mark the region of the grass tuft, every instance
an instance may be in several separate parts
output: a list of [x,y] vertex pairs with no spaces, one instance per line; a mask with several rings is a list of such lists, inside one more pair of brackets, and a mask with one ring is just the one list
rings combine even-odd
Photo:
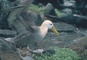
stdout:
[[41,54],[41,56],[35,56],[37,57],[36,60],[78,60],[79,58],[79,57],[76,52],[68,48],[52,48],[55,50],[55,54],[49,56],[45,54]]

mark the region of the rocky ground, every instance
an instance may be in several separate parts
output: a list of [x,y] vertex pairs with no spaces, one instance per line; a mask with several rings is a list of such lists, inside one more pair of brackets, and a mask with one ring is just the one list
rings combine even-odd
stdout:
[[[29,16],[29,18],[33,20],[33,21],[36,25],[40,25],[44,19],[50,19],[54,24],[54,25],[59,33],[59,35],[58,36],[54,35],[54,33],[50,31],[48,33],[44,39],[39,43],[39,48],[50,49],[48,48],[55,46],[64,48],[62,47],[65,47],[70,48],[80,52],[86,50],[87,45],[86,41],[87,43],[86,37],[87,39],[87,20],[86,15],[87,17],[86,11],[87,7],[86,0],[82,1],[82,0],[77,1],[75,0],[66,1],[68,0],[59,0],[59,3],[58,1],[57,3],[58,0],[55,0],[55,2],[50,1],[50,5],[47,0],[47,2],[45,2],[41,0],[37,1],[36,0],[32,3],[37,5],[41,7],[43,7],[44,5],[45,9],[44,12],[46,13],[42,14],[41,14],[34,12],[31,11],[27,12]],[[2,11],[5,7],[9,7],[8,8],[12,6],[13,7],[14,7],[14,3],[11,2],[14,2],[15,1],[7,0],[3,2],[4,3],[0,3],[1,6],[0,7],[3,7],[0,13],[0,60],[21,60],[16,50],[17,48],[13,45],[15,44],[12,44],[5,40],[5,39],[10,40],[16,36],[17,36],[17,33],[19,33],[25,30],[26,31],[25,27],[21,26],[20,25],[20,24],[14,22],[10,24],[9,23],[8,19],[7,21],[7,16],[12,16],[8,14],[10,12],[2,12]],[[55,8],[59,10],[61,13],[62,11],[62,15],[61,17],[55,12]],[[16,29],[20,27],[21,27],[21,29]],[[12,4],[11,4],[9,3],[13,3]],[[14,16],[16,15],[11,15]],[[6,2],[8,3],[5,3]],[[39,4],[40,3],[42,4]],[[57,4],[59,5],[56,5]],[[9,27],[10,26],[12,27]],[[24,30],[21,30],[22,29]],[[14,53],[15,52],[17,53]],[[1,0],[0,1],[1,2]]]
[[[78,43],[79,41],[78,41],[78,38],[81,39],[82,37],[86,37],[87,30],[86,29],[78,29],[75,27],[69,24],[66,24],[66,23],[60,22],[56,24],[55,22],[54,24],[59,32],[59,35],[57,36],[54,33],[49,31],[45,38],[40,42],[38,46],[39,46],[39,48],[49,49],[50,48],[55,46],[64,48],[63,47],[67,47],[70,48],[70,46],[73,46],[73,43],[76,41]],[[1,58],[2,60],[7,60],[7,58],[10,58],[8,60],[11,59],[11,60],[14,60],[17,59],[17,60],[20,60],[20,58],[17,56],[18,58],[15,58],[14,55],[18,55],[18,53],[16,54],[15,53],[13,54],[13,53],[1,53]],[[80,46],[80,48],[82,48],[87,45],[84,45],[82,47]],[[77,44],[75,47],[78,48]],[[7,48],[7,50],[10,50]],[[6,58],[4,59],[4,57]],[[65,28],[65,27],[67,27]],[[72,49],[73,49],[74,47]],[[6,55],[6,54],[8,54]],[[5,56],[6,55],[6,57]],[[5,39],[6,39],[6,38]],[[8,46],[7,46],[8,47]],[[77,47],[76,47],[77,46]],[[10,51],[11,52],[11,51]],[[8,56],[7,56],[8,55]]]

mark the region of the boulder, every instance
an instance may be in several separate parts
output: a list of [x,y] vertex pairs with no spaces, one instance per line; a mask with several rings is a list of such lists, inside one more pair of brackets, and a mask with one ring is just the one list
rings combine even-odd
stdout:
[[61,3],[62,5],[64,1],[62,0],[45,0],[47,1],[43,0],[34,0],[33,3],[34,4],[38,5],[40,3],[44,5],[48,5],[46,4],[50,3],[56,8],[61,9]]
[[9,28],[8,24],[7,19],[9,12],[10,11],[6,12],[2,12],[3,10],[7,8],[15,6],[9,1],[8,0],[4,1],[6,0],[2,1],[4,0],[0,0],[0,29],[5,29]]
[[0,38],[0,50],[4,52],[14,53],[16,51],[16,47],[12,44],[2,38]]
[[52,4],[48,3],[45,8],[44,12],[44,16],[48,18],[46,19],[53,20],[51,21],[56,22],[58,18],[54,17],[58,15],[57,14],[56,15],[55,10]]
[[49,15],[54,15],[55,17],[56,14],[53,6],[51,5],[53,4],[48,3],[45,8],[44,13],[44,14]]
[[75,20],[74,16],[70,13],[63,13],[63,14],[60,18],[61,21],[71,24],[75,24]]
[[69,48],[70,48],[79,52],[81,51],[85,51],[83,50],[87,49],[87,42],[86,44],[87,40],[87,36],[83,37],[77,38],[74,40],[73,41],[69,46]]
[[0,59],[3,60],[21,60],[18,54],[16,53],[4,53],[4,52],[0,50]]
[[6,29],[2,30],[0,28],[0,36],[3,37],[7,38],[8,37],[13,37],[17,34],[16,31],[14,31]]
[[64,4],[63,5],[67,7],[75,7],[75,2],[76,1],[72,0],[67,1],[69,0],[64,0]]
[[57,22],[59,23],[54,23],[55,28],[60,32],[74,32],[76,29],[74,26],[63,22]]

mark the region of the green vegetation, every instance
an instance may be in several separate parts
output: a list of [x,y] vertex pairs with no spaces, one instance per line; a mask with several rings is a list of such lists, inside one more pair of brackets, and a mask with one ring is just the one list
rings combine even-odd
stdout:
[[42,56],[37,56],[36,60],[78,60],[79,58],[79,57],[76,52],[71,50],[72,49],[64,48],[54,48],[55,52],[55,54],[49,56],[45,54],[40,55]]
[[[39,13],[44,13],[44,7],[38,7],[37,5],[31,4],[31,7],[30,5],[29,10]],[[55,10],[55,11],[59,19],[62,15],[64,14],[62,13],[56,9]]]
[[39,13],[44,13],[44,8],[42,7],[38,7],[37,5],[31,4],[31,7],[30,5],[29,10]]
[[55,11],[57,15],[58,19],[59,18],[64,14],[62,13],[59,11],[58,10],[58,9],[55,9]]

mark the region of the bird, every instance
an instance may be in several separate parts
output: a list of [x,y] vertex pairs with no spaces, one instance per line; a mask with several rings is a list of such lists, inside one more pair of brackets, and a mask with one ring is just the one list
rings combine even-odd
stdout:
[[36,50],[36,45],[35,44],[42,40],[43,40],[47,33],[50,28],[57,36],[59,34],[53,24],[50,20],[46,20],[40,25],[42,26],[37,26],[35,25],[31,27],[32,34],[31,32],[31,34],[27,34],[27,35],[20,37],[22,38],[17,38],[19,39],[15,41],[17,47],[29,46],[30,49],[34,49],[34,46]]

